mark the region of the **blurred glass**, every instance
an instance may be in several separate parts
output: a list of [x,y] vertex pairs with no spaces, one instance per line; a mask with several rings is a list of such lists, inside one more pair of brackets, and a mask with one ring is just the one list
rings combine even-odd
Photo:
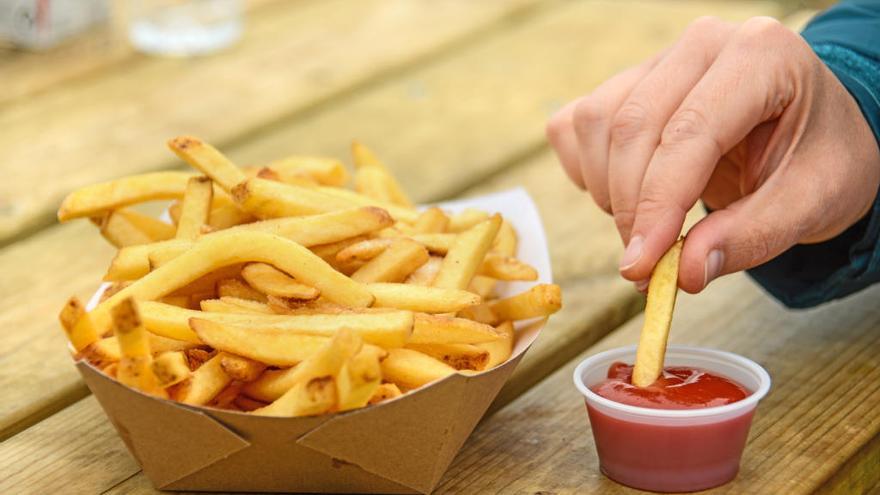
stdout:
[[240,38],[242,30],[242,0],[129,0],[129,37],[135,48],[145,53],[172,56],[187,56],[202,55],[214,52],[228,46]]

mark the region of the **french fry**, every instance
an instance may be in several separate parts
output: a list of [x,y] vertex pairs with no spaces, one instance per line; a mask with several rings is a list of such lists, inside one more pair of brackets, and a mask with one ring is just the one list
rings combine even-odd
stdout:
[[399,239],[379,255],[371,260],[352,274],[351,279],[358,282],[368,283],[375,282],[401,282],[410,274],[429,260],[429,254],[423,246],[415,242],[404,239]]
[[264,304],[268,301],[266,295],[238,279],[234,278],[228,278],[217,282],[217,293],[221,298],[225,297],[248,300]]
[[400,388],[396,385],[392,383],[381,383],[376,389],[368,402],[369,405],[373,405],[393,399],[402,395]]
[[214,348],[236,354],[274,366],[292,366],[306,359],[313,354],[328,341],[329,337],[301,334],[270,329],[259,329],[220,323],[200,318],[192,318],[189,322],[192,329],[198,336],[200,340]]
[[241,382],[249,382],[257,379],[266,368],[266,364],[237,355],[226,353],[221,356],[221,366],[226,374],[232,379]]
[[446,377],[457,372],[454,368],[436,359],[414,350],[404,348],[402,349],[392,349],[388,351],[388,355],[381,363],[383,379],[398,385],[401,389],[410,390],[418,388],[432,382]]
[[414,231],[421,233],[444,233],[450,221],[449,217],[439,208],[433,207],[422,212],[419,216],[414,225]]
[[240,394],[240,392],[243,387],[243,383],[233,380],[216,395],[206,406],[221,409],[225,409],[238,410],[235,405],[235,400]]
[[441,313],[456,312],[469,306],[479,304],[481,300],[479,296],[470,292],[454,289],[445,289],[434,287],[395,283],[372,283],[367,286],[375,298],[373,307],[380,307],[393,308],[430,313]]
[[146,244],[171,238],[174,234],[174,227],[126,208],[121,208],[107,213],[100,219],[98,224],[101,235],[111,244],[116,247],[123,247],[135,245]]
[[350,358],[342,367],[336,377],[336,384],[338,399],[337,409],[343,411],[365,407],[381,383],[382,374],[379,355],[366,347]]
[[472,208],[467,208],[461,212],[450,217],[450,220],[446,230],[447,232],[456,233],[465,231],[486,220],[489,218],[489,214],[483,211]]
[[148,333],[148,338],[151,352],[155,355],[167,352],[179,351],[183,351],[197,347],[199,344],[169,338],[151,333]]
[[259,302],[254,300],[228,296],[224,296],[219,299],[208,299],[201,301],[200,306],[202,311],[206,312],[225,313],[252,314],[276,314],[268,304]]
[[178,384],[171,393],[172,397],[179,402],[192,405],[203,405],[208,403],[230,383],[231,379],[224,371],[221,364],[224,354],[220,352],[213,356],[192,372],[188,379]]
[[420,286],[431,286],[442,265],[443,259],[432,255],[427,262],[426,262],[412,273],[405,279],[405,283]]
[[191,373],[186,356],[182,351],[171,351],[162,353],[155,357],[152,363],[152,370],[158,381],[159,386],[165,388],[181,382],[189,378]]
[[117,372],[117,378],[120,383],[142,391],[146,393],[163,397],[167,396],[152,369],[152,356],[149,345],[148,335],[139,316],[133,299],[127,298],[122,300],[111,308],[112,326],[114,335],[117,339],[121,355]]
[[216,350],[207,350],[204,348],[196,348],[188,349],[183,353],[186,355],[189,368],[194,371],[200,367],[206,362],[218,354]]
[[159,299],[159,303],[160,302],[177,306],[184,308],[190,308],[190,304],[191,300],[190,296],[186,295],[168,295]]
[[[335,382],[335,378],[348,360],[362,350],[361,338],[343,329],[334,338],[330,339],[308,359],[288,373],[286,385],[290,385],[278,398],[269,398],[273,402],[264,408],[257,410],[254,414],[278,416],[292,416],[314,414],[327,411],[335,405],[337,397]],[[245,387],[245,393],[249,394],[260,388],[257,381]]]
[[423,245],[433,254],[439,254],[443,255],[447,254],[450,248],[457,237],[455,234],[445,233],[416,233],[408,236],[413,240]]
[[178,136],[167,143],[170,150],[187,163],[206,175],[228,192],[234,187],[246,179],[244,172],[240,169],[214,147],[193,136]]
[[508,281],[533,281],[538,279],[538,273],[533,267],[515,258],[489,253],[485,258],[477,273],[484,276],[499,280]]
[[310,215],[348,209],[360,206],[350,201],[326,194],[316,189],[299,185],[285,183],[259,178],[252,178],[245,181],[235,187],[232,192],[233,197],[238,205],[246,211],[260,218],[271,218]]
[[418,351],[424,354],[432,357],[458,370],[468,370],[481,371],[487,369],[490,358],[490,352],[475,345],[471,344],[409,344],[406,348]]
[[190,173],[166,171],[150,173],[126,177],[102,183],[85,186],[70,193],[63,201],[58,212],[58,220],[64,222],[75,218],[94,217],[105,212],[134,204],[154,200],[179,198],[183,195],[188,179],[194,175]]
[[289,184],[305,186],[313,186],[318,184],[313,178],[303,173],[283,174],[276,171],[268,167],[262,167],[254,176],[249,175],[248,178],[254,177],[264,179],[276,181]]
[[261,232],[232,232],[206,236],[195,243],[191,249],[146,275],[96,307],[93,313],[98,330],[109,327],[107,310],[121,300],[130,297],[140,300],[154,300],[166,295],[206,274],[220,267],[241,262],[256,261],[269,263],[308,285],[316,287],[327,300],[354,307],[367,307],[373,302],[373,296],[365,286],[338,272],[306,248],[285,238]]
[[494,325],[501,321],[501,320],[492,310],[489,304],[484,303],[466,308],[458,312],[458,316],[464,318],[477,322]]
[[413,204],[407,196],[400,185],[388,169],[375,155],[370,149],[356,141],[352,142],[352,154],[356,169],[356,189],[361,192],[369,192],[376,197],[402,206],[411,208]]
[[368,261],[374,258],[383,252],[394,243],[394,239],[390,238],[374,238],[372,239],[366,239],[348,246],[339,251],[335,256],[335,260],[340,263],[349,263],[353,261]]
[[259,409],[268,405],[267,403],[253,399],[243,394],[239,394],[233,401],[233,404],[242,411],[249,412]]
[[495,324],[507,320],[520,320],[538,317],[545,317],[558,311],[561,307],[562,303],[560,286],[553,284],[539,284],[524,292],[511,297],[486,303],[498,320],[488,323]]
[[212,207],[208,219],[207,226],[216,230],[221,230],[248,223],[253,222],[256,218],[242,210],[233,202],[217,204],[215,203]]
[[513,227],[508,221],[503,220],[497,235],[493,242],[493,250],[502,256],[512,257],[516,256],[518,242],[517,235]]
[[412,334],[408,342],[412,344],[440,344],[463,343],[470,344],[491,342],[500,338],[499,334],[491,326],[466,319],[440,315],[432,315],[416,312]]
[[486,343],[475,344],[475,347],[488,351],[489,355],[488,361],[485,365],[485,369],[491,369],[507,361],[510,357],[512,353],[515,340],[515,332],[512,322],[506,321],[495,328],[497,333],[502,336],[498,340]]
[[303,176],[308,177],[318,183],[323,185],[340,187],[345,185],[349,180],[348,173],[341,161],[330,158],[307,156],[291,156],[286,158],[270,162],[265,166],[273,171],[281,182],[292,182]]
[[497,214],[476,225],[470,229],[458,235],[445,257],[439,272],[433,283],[437,287],[457,289],[466,289],[482,263],[500,227],[501,217]]
[[251,263],[244,266],[242,270],[242,276],[250,286],[267,295],[304,300],[316,299],[321,293],[316,289],[300,283],[271,265],[263,263]]
[[184,240],[195,240],[201,235],[203,227],[207,224],[211,210],[211,206],[213,195],[213,184],[209,178],[201,176],[189,179],[181,205],[181,212],[177,224],[176,238]]
[[114,282],[117,281],[129,281],[138,279],[149,273],[151,268],[150,261],[150,254],[159,247],[163,247],[173,244],[178,244],[182,246],[180,251],[183,252],[190,246],[189,242],[172,239],[149,244],[127,246],[120,249],[118,251],[112,260],[107,272],[103,278],[104,281]]
[[478,295],[483,299],[492,299],[497,285],[497,279],[492,278],[477,274],[472,278],[467,290]]
[[[180,288],[174,290],[168,296],[186,296],[201,295],[206,293],[210,293],[210,297],[216,297],[217,284],[221,281],[239,276],[243,264],[232,264],[213,270]],[[195,307],[199,307],[196,303]],[[129,285],[133,282],[128,282]]]
[[351,190],[324,186],[315,186],[310,188],[321,193],[352,205],[364,207],[377,207],[387,211],[396,221],[411,223],[415,222],[418,217],[419,213],[414,209],[389,202],[375,199]]
[[75,296],[70,298],[60,312],[59,317],[62,327],[65,331],[68,339],[76,352],[79,353],[95,342],[100,338],[93,325],[80,300]]
[[678,275],[680,258],[684,239],[679,239],[660,259],[655,266],[649,283],[644,322],[640,337],[632,379],[632,383],[639,387],[646,387],[655,382],[662,372],[665,358],[666,347],[678,288]]

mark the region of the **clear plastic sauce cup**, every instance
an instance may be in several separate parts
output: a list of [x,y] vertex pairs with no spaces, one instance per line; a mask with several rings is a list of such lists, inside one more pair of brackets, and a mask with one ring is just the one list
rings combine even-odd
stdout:
[[683,366],[699,368],[736,381],[752,393],[744,399],[724,406],[695,409],[664,410],[639,407],[618,403],[598,395],[589,389],[606,379],[608,368],[615,362],[634,363],[636,346],[614,349],[593,355],[579,364],[574,373],[574,384],[584,396],[602,472],[610,478],[622,484],[639,489],[664,492],[683,492],[707,489],[726,483],[736,476],[756,406],[769,390],[771,381],[768,373],[757,363],[736,354],[711,349],[672,345],[667,348],[665,366]]

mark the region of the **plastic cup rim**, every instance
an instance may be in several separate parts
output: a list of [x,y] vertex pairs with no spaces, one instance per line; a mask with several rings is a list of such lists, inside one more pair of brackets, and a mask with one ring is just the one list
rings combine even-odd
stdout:
[[769,391],[771,384],[771,379],[768,372],[761,366],[752,360],[732,352],[709,348],[683,345],[669,345],[666,350],[673,351],[696,352],[711,355],[728,360],[748,368],[759,376],[760,384],[758,388],[743,400],[726,405],[695,409],[679,409],[675,410],[647,408],[619,403],[598,395],[583,383],[582,376],[585,369],[597,361],[611,354],[634,352],[638,346],[632,345],[607,350],[593,355],[583,360],[576,368],[573,375],[574,384],[578,390],[588,401],[592,401],[607,408],[636,415],[658,418],[693,418],[720,415],[753,409],[757,404]]

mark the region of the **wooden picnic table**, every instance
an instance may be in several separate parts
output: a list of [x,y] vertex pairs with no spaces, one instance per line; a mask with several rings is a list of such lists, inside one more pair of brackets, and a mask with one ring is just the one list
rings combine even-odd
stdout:
[[[543,138],[543,122],[558,106],[666,45],[694,18],[708,13],[732,20],[785,13],[775,3],[747,1],[529,0],[301,0],[248,2],[246,36],[224,53],[197,59],[157,59],[132,52],[118,31],[106,27],[42,55],[0,48],[0,159],[7,177],[0,184],[0,434],[0,493],[150,493],[154,492],[73,367],[54,315],[71,293],[85,297],[94,289],[113,251],[86,221],[57,226],[52,219],[60,198],[74,187],[123,175],[182,166],[162,145],[167,138],[184,133],[197,135],[218,146],[240,164],[258,164],[295,152],[344,157],[352,137],[376,149],[421,203],[524,185],[538,204],[547,230],[556,281],[562,285],[567,306],[553,318],[445,476],[436,493],[630,493],[600,474],[582,401],[571,383],[572,368],[587,354],[637,341],[643,299],[615,271],[621,246],[611,221],[565,178]],[[759,408],[739,477],[718,493],[852,493],[877,489],[880,460],[880,332],[879,287],[811,311],[786,311],[740,274],[717,281],[701,296],[681,296],[671,340],[731,350],[755,359],[770,371],[775,384]],[[807,16],[799,13],[788,21],[796,28]]]

